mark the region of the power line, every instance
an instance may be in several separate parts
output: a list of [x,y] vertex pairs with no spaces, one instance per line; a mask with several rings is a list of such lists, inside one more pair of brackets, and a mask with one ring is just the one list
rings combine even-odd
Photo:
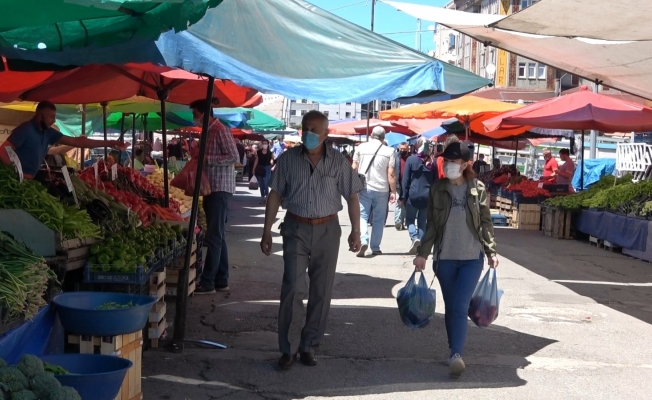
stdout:
[[333,11],[341,9],[350,7],[356,5],[369,2],[367,1],[369,0],[365,0],[361,1],[354,3],[338,7],[328,10],[326,11]]

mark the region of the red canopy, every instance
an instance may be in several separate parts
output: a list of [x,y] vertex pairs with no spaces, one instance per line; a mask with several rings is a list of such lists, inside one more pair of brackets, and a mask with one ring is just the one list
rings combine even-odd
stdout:
[[52,76],[55,73],[46,71],[42,72],[22,72],[10,71],[6,63],[6,59],[2,56],[2,60],[4,67],[0,73],[0,102],[13,102],[23,92],[36,86]]
[[[91,65],[64,72],[55,72],[52,76],[20,96],[25,101],[51,101],[58,104],[85,104],[105,102],[124,99],[137,95],[158,99],[157,90],[169,90],[168,102],[186,104],[206,97],[207,79],[183,70],[149,64],[130,64],[119,66],[109,65]],[[256,90],[240,86],[228,80],[215,80],[214,98],[219,99],[219,107],[237,107],[246,103],[257,94]],[[5,90],[0,87],[0,92]]]
[[487,120],[483,124],[487,132],[494,131],[498,129],[507,129],[525,125],[554,129],[595,130],[606,132],[633,131],[652,131],[652,109],[642,105],[591,92],[586,86],[582,86],[581,90],[575,93],[538,102],[515,110],[509,111]]

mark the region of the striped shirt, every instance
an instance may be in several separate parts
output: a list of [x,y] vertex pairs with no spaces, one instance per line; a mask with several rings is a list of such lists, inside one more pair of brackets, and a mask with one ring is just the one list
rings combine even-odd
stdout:
[[206,152],[207,167],[206,174],[211,186],[211,192],[221,192],[235,193],[235,180],[234,165],[238,162],[239,156],[238,151],[233,139],[232,133],[216,118],[208,129],[208,134]]
[[320,218],[335,214],[343,209],[342,198],[348,199],[364,189],[364,182],[352,168],[347,159],[338,151],[325,145],[325,153],[313,171],[308,156],[305,152],[303,146],[295,146],[282,154],[277,161],[274,175],[270,187],[282,197],[282,205],[287,211],[304,218]]

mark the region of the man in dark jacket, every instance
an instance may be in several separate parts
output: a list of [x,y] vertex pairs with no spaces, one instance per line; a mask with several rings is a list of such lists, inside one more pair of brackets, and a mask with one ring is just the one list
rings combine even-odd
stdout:
[[[398,146],[398,150],[395,156],[396,158],[394,167],[395,171],[397,189],[397,193],[403,193],[401,188],[403,176],[407,160],[409,157],[409,148],[407,142],[403,142]],[[406,207],[404,203],[398,200],[394,210],[394,220],[396,229],[400,231],[406,229]]]
[[435,180],[439,179],[437,164],[432,159],[430,149],[430,144],[425,138],[420,138],[417,143],[417,153],[411,156],[407,159],[402,179],[400,201],[406,205],[406,220],[411,241],[411,245],[409,251],[410,254],[415,254],[421,242],[426,226],[428,203],[430,187]]

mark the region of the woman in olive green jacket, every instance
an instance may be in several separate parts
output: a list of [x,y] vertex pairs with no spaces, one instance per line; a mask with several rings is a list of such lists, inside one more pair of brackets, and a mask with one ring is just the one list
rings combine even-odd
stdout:
[[445,322],[450,352],[449,366],[451,375],[459,376],[465,371],[465,365],[461,357],[466,339],[468,327],[467,315],[470,301],[483,269],[485,255],[491,268],[496,268],[498,264],[494,234],[485,186],[475,178],[470,164],[471,152],[466,144],[457,142],[449,144],[442,155],[445,160],[444,167],[446,178],[434,183],[430,191],[426,230],[414,261],[415,269],[422,272],[425,268],[427,259],[434,247],[434,270],[440,284],[445,304]]

